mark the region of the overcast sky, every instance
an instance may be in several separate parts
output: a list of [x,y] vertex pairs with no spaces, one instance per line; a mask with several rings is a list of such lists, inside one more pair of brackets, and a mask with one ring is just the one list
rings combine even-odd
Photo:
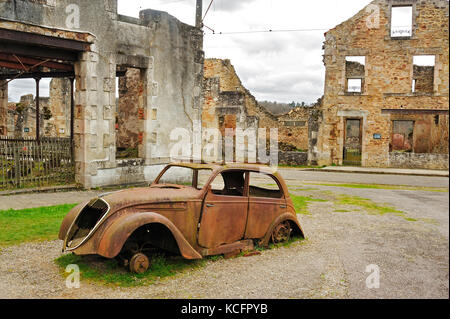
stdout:
[[[315,102],[323,93],[325,71],[322,60],[322,47],[325,32],[351,17],[372,1],[368,0],[317,0],[313,1],[295,0],[215,0],[203,23],[216,32],[215,36],[209,29],[205,28],[204,50],[207,58],[215,58],[230,59],[243,83],[258,100],[269,100],[281,102]],[[183,22],[193,25],[195,21],[195,0],[118,0],[119,5],[118,10],[120,14],[137,17],[140,10],[149,8],[168,12]],[[22,92],[34,93],[34,83],[30,82],[15,83],[9,87],[11,99],[16,101]],[[219,33],[271,30],[291,30],[293,29],[314,29],[314,31],[258,33],[218,34]],[[41,86],[41,90],[48,95],[48,83],[44,81]],[[203,0],[204,12],[211,0]]]

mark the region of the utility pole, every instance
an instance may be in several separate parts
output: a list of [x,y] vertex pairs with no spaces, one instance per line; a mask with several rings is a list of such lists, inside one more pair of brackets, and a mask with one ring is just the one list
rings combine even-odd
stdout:
[[202,1],[204,0],[197,0],[196,3],[196,22],[195,26],[198,28],[202,28],[203,27],[202,20],[202,16],[203,10]]

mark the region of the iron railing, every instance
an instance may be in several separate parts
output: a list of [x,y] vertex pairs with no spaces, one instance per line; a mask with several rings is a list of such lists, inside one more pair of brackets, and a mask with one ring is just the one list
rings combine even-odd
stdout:
[[38,141],[30,139],[16,139],[4,137],[0,137],[0,190],[20,188],[40,187],[57,185],[72,184],[75,180],[73,154],[72,149],[73,145],[70,138],[42,138]]

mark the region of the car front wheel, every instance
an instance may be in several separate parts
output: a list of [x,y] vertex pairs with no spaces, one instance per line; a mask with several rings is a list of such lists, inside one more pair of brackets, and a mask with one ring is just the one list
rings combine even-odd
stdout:
[[289,221],[284,221],[277,225],[273,230],[271,238],[273,243],[276,244],[285,242],[289,241],[289,240],[291,236],[291,226]]
[[130,260],[129,265],[130,270],[131,272],[139,274],[143,273],[148,270],[150,263],[149,259],[145,254],[141,253],[135,253]]

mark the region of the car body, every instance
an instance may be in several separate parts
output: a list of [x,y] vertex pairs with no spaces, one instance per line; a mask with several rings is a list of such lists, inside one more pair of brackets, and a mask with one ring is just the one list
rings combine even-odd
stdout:
[[252,250],[255,243],[265,246],[271,241],[276,242],[288,240],[292,235],[305,236],[298,221],[295,209],[284,180],[278,173],[267,166],[247,164],[231,164],[225,165],[186,163],[174,163],[166,166],[149,187],[129,189],[105,194],[83,203],[72,209],[64,219],[60,228],[59,238],[64,241],[63,250],[80,255],[98,255],[108,258],[120,258],[135,272],[145,271],[148,267],[150,252],[155,249],[160,249],[180,255],[187,259],[200,259],[206,256]]

